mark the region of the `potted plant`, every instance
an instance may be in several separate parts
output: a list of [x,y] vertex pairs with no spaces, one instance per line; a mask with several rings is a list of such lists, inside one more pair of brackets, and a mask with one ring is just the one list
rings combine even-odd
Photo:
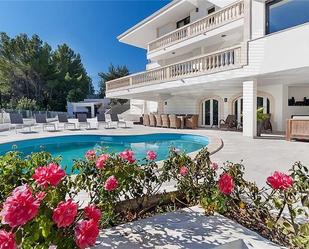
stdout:
[[257,109],[257,136],[261,136],[261,135],[264,125],[265,120],[267,120],[268,116],[268,115],[263,112],[264,110],[263,106],[262,108]]

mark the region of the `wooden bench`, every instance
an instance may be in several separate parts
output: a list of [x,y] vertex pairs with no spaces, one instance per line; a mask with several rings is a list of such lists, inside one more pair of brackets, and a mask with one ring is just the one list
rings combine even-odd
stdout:
[[293,139],[304,139],[309,140],[309,119],[306,119],[298,118],[296,119],[289,119],[287,120],[286,135],[286,140],[290,141]]

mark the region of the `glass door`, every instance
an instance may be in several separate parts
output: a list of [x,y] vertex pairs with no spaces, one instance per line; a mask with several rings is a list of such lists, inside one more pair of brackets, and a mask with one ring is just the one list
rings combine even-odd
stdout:
[[210,100],[206,100],[203,104],[203,125],[208,127],[217,126],[219,125],[219,104],[218,100],[212,99],[208,99]]

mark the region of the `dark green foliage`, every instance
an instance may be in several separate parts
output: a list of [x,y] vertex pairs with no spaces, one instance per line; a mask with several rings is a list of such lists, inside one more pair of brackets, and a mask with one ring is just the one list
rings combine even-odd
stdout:
[[53,51],[50,45],[43,41],[36,35],[29,37],[25,34],[21,34],[11,39],[6,33],[0,33],[0,107],[16,107],[17,101],[23,97],[31,100],[35,100],[39,108],[58,111],[64,111],[66,108],[66,101],[78,101],[93,93],[93,89],[90,78],[87,73],[81,61],[80,55],[75,53],[68,45],[64,44],[60,45]]
[[[112,63],[109,67],[107,72],[102,72],[98,73],[99,78],[100,76],[100,81],[99,85],[100,89],[100,97],[104,98],[106,95],[106,82],[109,81],[129,75],[129,69],[125,66],[114,66]],[[112,103],[115,104],[119,103],[121,105],[126,103],[128,101],[125,99],[113,99]]]

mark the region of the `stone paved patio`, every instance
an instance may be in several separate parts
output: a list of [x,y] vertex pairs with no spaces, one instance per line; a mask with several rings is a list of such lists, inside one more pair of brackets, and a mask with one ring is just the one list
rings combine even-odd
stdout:
[[203,214],[203,210],[197,206],[192,208],[156,216],[138,221],[122,225],[109,229],[103,230],[95,248],[102,249],[136,249],[140,248],[171,249],[182,249],[186,248],[197,249],[213,249],[217,248],[232,249],[243,249],[247,248],[264,249],[268,248],[271,249],[282,248],[277,246],[255,233],[228,219],[222,216],[218,215],[208,217]]

